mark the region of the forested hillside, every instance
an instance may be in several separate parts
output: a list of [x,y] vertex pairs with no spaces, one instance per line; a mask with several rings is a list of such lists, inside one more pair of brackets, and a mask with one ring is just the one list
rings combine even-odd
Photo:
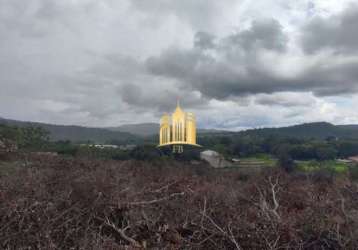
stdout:
[[60,140],[69,140],[75,142],[85,142],[89,141],[97,143],[107,143],[113,141],[120,143],[137,143],[141,141],[141,139],[134,135],[126,132],[115,131],[111,131],[106,129],[98,128],[93,128],[78,126],[74,126],[56,125],[41,123],[27,122],[12,120],[4,119],[0,118],[0,124],[11,125],[21,127],[40,127],[44,129],[49,132],[50,139],[55,141]]
[[291,137],[302,138],[310,138],[325,139],[329,137],[334,137],[346,139],[346,138],[353,139],[358,139],[358,125],[334,125],[329,123],[323,122],[318,122],[316,123],[309,123],[292,126],[287,127],[275,128],[267,128],[247,130],[239,133],[242,134],[250,135],[267,136],[274,135]]

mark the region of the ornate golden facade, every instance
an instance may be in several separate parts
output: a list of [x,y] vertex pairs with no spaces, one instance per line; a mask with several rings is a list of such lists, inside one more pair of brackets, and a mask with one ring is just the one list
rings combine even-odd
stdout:
[[196,124],[195,117],[193,113],[188,113],[183,111],[178,102],[176,109],[172,115],[164,114],[160,121],[159,144],[158,146],[166,146],[173,145],[173,152],[179,153],[183,152],[183,145],[200,146],[196,142]]

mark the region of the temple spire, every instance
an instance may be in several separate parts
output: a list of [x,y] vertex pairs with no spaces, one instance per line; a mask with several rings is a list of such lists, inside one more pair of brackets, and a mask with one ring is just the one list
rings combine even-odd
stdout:
[[174,112],[177,113],[183,113],[183,111],[180,106],[180,101],[178,96],[177,98],[177,104],[176,108]]
[[177,99],[177,105],[175,111],[170,115],[164,114],[160,121],[159,139],[159,143],[158,147],[171,146],[173,147],[173,153],[183,153],[183,145],[200,146],[196,142],[196,124],[194,115],[191,113],[187,113],[182,110],[180,106],[180,101],[178,96]]

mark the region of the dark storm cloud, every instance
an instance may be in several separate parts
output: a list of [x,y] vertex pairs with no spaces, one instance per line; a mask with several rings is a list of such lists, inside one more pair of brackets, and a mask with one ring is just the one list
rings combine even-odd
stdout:
[[[287,36],[280,25],[276,20],[254,21],[251,28],[223,38],[213,46],[211,35],[199,33],[196,37],[194,46],[187,50],[171,48],[163,52],[160,56],[152,57],[147,60],[147,68],[154,74],[174,78],[180,81],[183,85],[199,91],[207,97],[224,100],[231,97],[262,93],[271,93],[287,91],[311,91],[315,94],[324,96],[344,94],[358,91],[358,61],[344,62],[337,64],[324,62],[315,64],[298,74],[287,75],[279,75],[273,70],[276,66],[274,61],[260,61],[259,57],[263,49],[275,53],[279,56],[285,56],[284,52],[287,46]],[[204,50],[197,44],[203,44],[211,53]],[[201,43],[200,37],[205,37]],[[209,43],[212,47],[205,46]]]
[[148,58],[146,63],[148,68],[152,73],[165,76],[178,78],[179,79],[183,78],[188,77],[193,74],[199,62],[204,62],[207,60],[213,60],[212,58],[205,55],[199,50],[191,49],[193,50],[182,50],[174,48],[170,48],[162,53],[159,57],[152,57]]
[[145,87],[136,85],[137,84],[129,83],[121,86],[118,91],[123,101],[130,105],[132,107],[136,107],[142,109],[146,109],[150,107],[152,111],[159,115],[165,112],[169,112],[173,110],[176,104],[176,100],[181,100],[181,103],[185,105],[186,108],[192,108],[199,109],[207,106],[209,100],[201,96],[196,92],[166,87],[164,88],[152,88],[149,92]]
[[358,48],[358,34],[357,30],[358,16],[358,5],[356,4],[351,6],[341,14],[324,18],[320,17],[315,18],[306,25],[305,26],[302,31],[302,42],[303,48],[306,53],[314,53],[324,49],[329,49],[339,53],[348,53],[346,54],[357,52]]
[[262,48],[269,49],[267,50],[283,51],[286,49],[287,41],[288,40],[286,34],[283,32],[282,27],[278,21],[274,19],[266,19],[268,20],[253,21],[251,28],[235,34],[230,36],[227,38],[229,46],[239,45],[241,49],[248,51],[253,49]]
[[[200,32],[195,37],[193,48],[189,50],[183,50],[172,48],[165,51],[158,57],[152,57],[147,60],[147,66],[150,71],[155,74],[178,79],[185,85],[189,85],[209,97],[220,99],[224,99],[232,96],[243,95],[252,93],[271,92],[277,91],[285,87],[284,79],[278,79],[274,76],[260,67],[257,63],[256,53],[260,49],[264,48],[269,50],[280,51],[285,49],[287,40],[279,23],[275,20],[264,20],[266,21],[254,22],[249,30],[242,31],[221,39],[214,47],[213,42],[213,36],[209,34]],[[209,48],[208,43],[213,53],[218,55],[221,59],[220,60],[202,50],[204,48]]]
[[[208,33],[198,32],[195,36],[193,49],[187,50],[182,50],[174,48],[167,49],[158,57],[152,57],[147,60],[147,67],[152,73],[178,79],[203,93],[208,96],[221,99],[232,95],[245,94],[258,91],[261,87],[265,93],[269,90],[264,90],[265,86],[269,88],[263,81],[270,80],[275,81],[274,77],[263,70],[258,69],[257,58],[257,54],[260,49],[265,49],[280,52],[284,51],[286,47],[287,38],[282,29],[281,25],[275,20],[269,19],[270,20],[254,21],[250,29],[235,33],[214,43],[214,36]],[[219,60],[213,56],[207,53],[202,49],[208,49],[225,59]],[[268,77],[273,79],[266,79]]]
[[[260,64],[241,67],[243,69],[238,69],[233,65],[227,62],[221,62],[217,61],[213,58],[209,59],[190,50],[187,55],[182,51],[176,54],[172,51],[163,54],[160,58],[152,59],[148,60],[148,67],[153,73],[175,78],[181,80],[183,85],[188,85],[204,94],[208,97],[223,99],[235,96],[263,93],[270,93],[288,91],[312,91],[319,96],[345,94],[358,91],[358,62],[347,63],[340,65],[335,65],[327,67],[320,65],[311,68],[296,76],[289,77],[285,76],[279,76],[265,69]],[[179,62],[190,61],[185,67]]]

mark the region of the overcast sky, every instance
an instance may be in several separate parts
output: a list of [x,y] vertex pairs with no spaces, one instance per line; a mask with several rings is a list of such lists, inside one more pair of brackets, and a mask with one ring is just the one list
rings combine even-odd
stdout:
[[73,0],[0,0],[0,117],[60,124],[72,124],[90,126],[115,126],[128,123],[157,122],[163,112],[171,112],[175,107],[177,96],[185,110],[194,112],[200,127],[237,130],[245,128],[269,126],[281,126],[314,121],[327,121],[336,124],[358,124],[358,5],[351,1],[339,0],[264,0],[260,1],[244,0]]

